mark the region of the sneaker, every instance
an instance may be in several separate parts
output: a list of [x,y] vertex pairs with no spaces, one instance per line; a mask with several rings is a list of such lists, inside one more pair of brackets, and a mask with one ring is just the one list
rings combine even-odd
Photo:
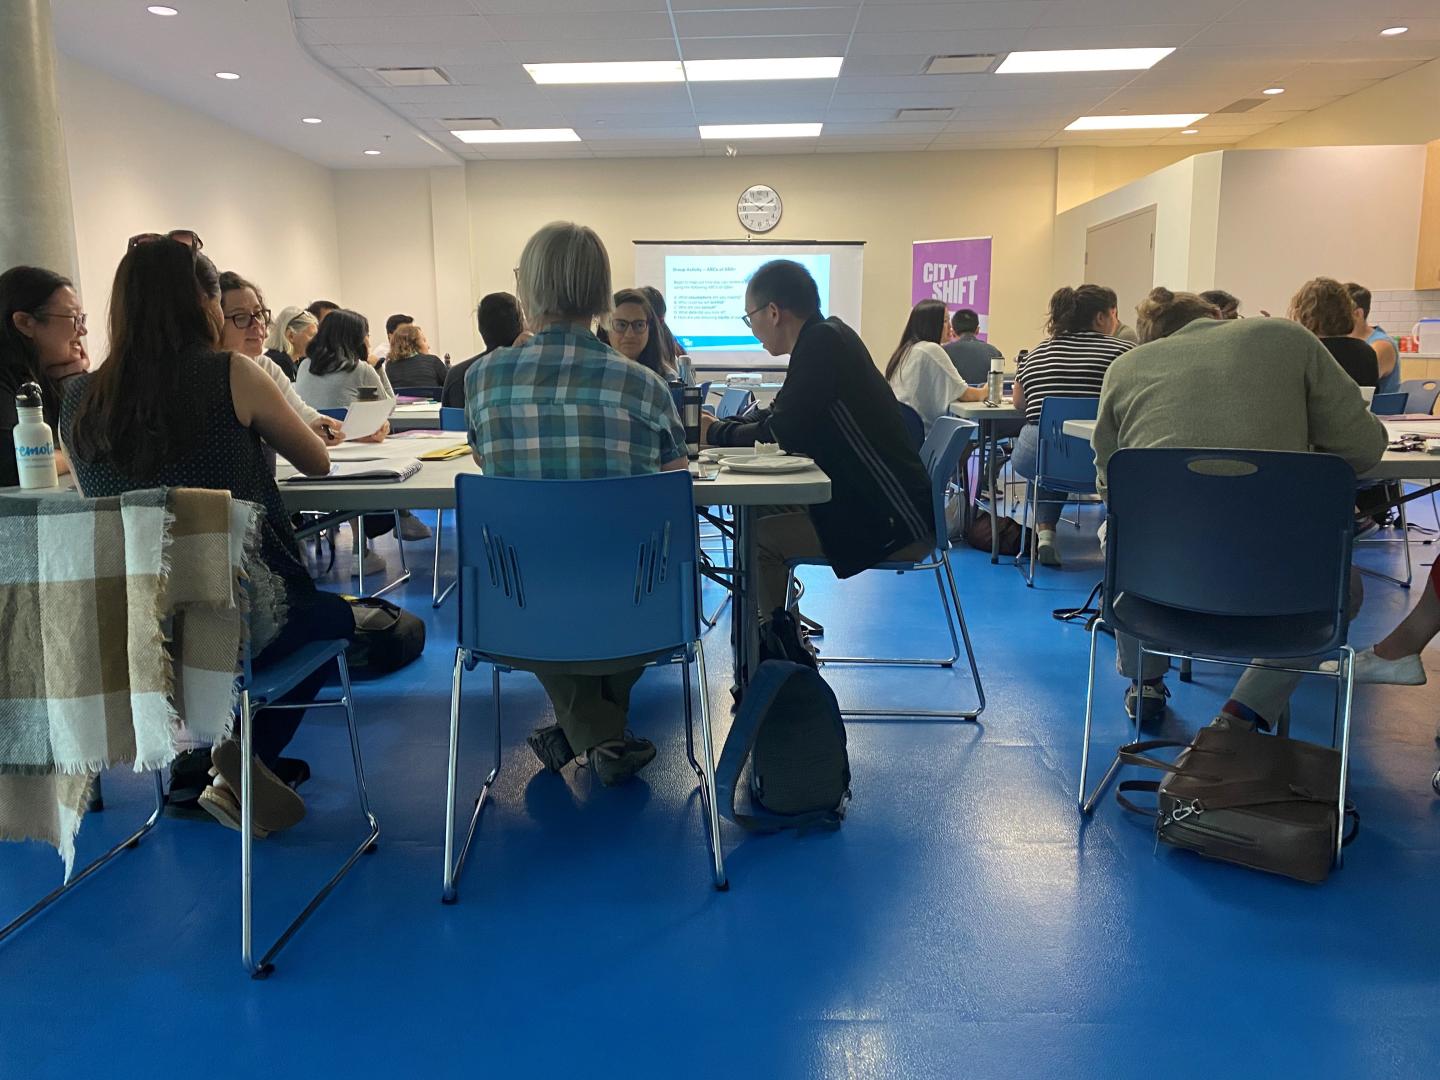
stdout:
[[1390,660],[1379,657],[1372,646],[1357,652],[1354,659],[1354,678],[1357,683],[1403,685],[1414,686],[1427,684],[1427,676],[1420,656],[1416,654]]
[[1130,720],[1135,721],[1138,710],[1141,724],[1152,722],[1159,719],[1166,710],[1170,692],[1167,685],[1163,681],[1156,683],[1133,683],[1127,688],[1125,698],[1125,711]]
[[624,738],[608,741],[591,748],[587,755],[589,763],[605,786],[615,786],[629,780],[656,757],[656,747],[648,740],[627,734]]
[[382,574],[386,571],[387,565],[383,556],[367,547],[362,558],[362,568],[364,573],[368,575],[377,575]]
[[[305,817],[305,803],[299,795],[259,760],[255,758],[253,766],[254,823],[269,832],[280,831],[292,827]],[[238,741],[228,740],[216,746],[212,754],[218,777],[223,780],[237,803],[243,765]],[[213,814],[214,810],[207,805],[206,809]]]
[[[215,782],[206,788],[197,799],[199,807],[217,822],[234,831],[240,832],[242,812],[238,797],[222,778],[217,778]],[[257,820],[252,823],[252,836],[256,839],[265,839],[271,831],[262,827]]]
[[432,534],[431,529],[411,512],[403,511],[400,516],[399,534],[402,539],[408,541],[417,541],[430,538]]
[[535,730],[527,738],[527,743],[541,763],[550,771],[557,773],[576,756],[562,729],[556,723]]
[[1051,530],[1037,530],[1036,537],[1036,556],[1039,563],[1044,566],[1057,568],[1061,566],[1061,561],[1055,543],[1055,531]]
[[1241,732],[1254,732],[1258,730],[1257,726],[1249,721],[1225,712],[1220,712],[1211,722],[1208,726],[1214,729]]

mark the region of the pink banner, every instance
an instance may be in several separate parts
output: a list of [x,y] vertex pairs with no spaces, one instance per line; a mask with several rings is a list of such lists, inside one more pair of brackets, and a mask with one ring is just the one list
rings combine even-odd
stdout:
[[980,329],[979,338],[987,337],[990,299],[992,237],[912,242],[912,305],[926,299],[936,299],[944,302],[949,313],[965,307],[974,311],[979,315]]

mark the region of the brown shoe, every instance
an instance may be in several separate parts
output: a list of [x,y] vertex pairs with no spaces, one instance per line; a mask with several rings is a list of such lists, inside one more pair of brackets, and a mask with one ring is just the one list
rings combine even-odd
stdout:
[[[305,805],[303,799],[259,760],[253,759],[253,823],[271,833],[291,828],[305,817]],[[212,760],[218,774],[229,787],[232,797],[238,805],[243,764],[238,741],[228,740],[216,746],[212,754]]]
[[[235,794],[221,778],[204,789],[197,799],[198,806],[217,822],[237,832],[241,831],[241,807]],[[254,839],[265,839],[270,833],[256,822],[252,827],[252,835]]]

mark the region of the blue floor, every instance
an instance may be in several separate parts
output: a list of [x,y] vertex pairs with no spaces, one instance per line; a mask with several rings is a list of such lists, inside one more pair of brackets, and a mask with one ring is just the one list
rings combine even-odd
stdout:
[[[731,891],[713,892],[693,776],[685,762],[678,669],[648,673],[637,688],[632,723],[661,748],[642,783],[607,791],[585,774],[543,774],[522,739],[549,707],[531,676],[507,677],[506,763],[453,907],[439,904],[447,710],[455,604],[431,613],[427,569],[397,598],[429,621],[428,652],[407,671],[359,687],[359,710],[381,840],[282,954],[272,979],[256,984],[240,970],[236,835],[209,824],[166,820],[150,837],[0,947],[0,1077],[258,1076],[1015,1077],[1435,1077],[1440,1056],[1440,803],[1431,792],[1440,687],[1359,689],[1352,788],[1364,828],[1327,884],[1311,887],[1157,848],[1148,827],[1107,800],[1087,826],[1075,810],[1087,636],[1048,613],[1082,598],[1100,573],[1092,510],[1080,532],[1061,526],[1064,570],[1043,572],[1032,591],[1012,568],[965,549],[955,562],[990,699],[982,724],[855,722],[849,729],[855,800],[838,834],[750,838],[724,824]],[[315,765],[306,822],[256,846],[259,936],[268,941],[359,836],[342,724],[323,714],[304,727],[294,749]],[[828,625],[827,651],[941,649],[945,634],[931,581],[875,573],[844,583],[811,573],[805,609]],[[968,701],[963,671],[826,669],[844,705]],[[0,923],[58,882],[58,860],[47,848],[0,847]],[[101,850],[141,815],[150,789],[141,777],[106,774],[107,811],[86,821],[80,855]],[[1167,730],[1180,735],[1214,715],[1232,676],[1213,668],[1175,689]],[[1352,640],[1366,644],[1393,625],[1410,604],[1402,589],[1372,580]],[[488,675],[471,675],[465,788],[475,787],[487,760]],[[1329,739],[1329,704],[1319,687],[1296,698],[1296,734]],[[1121,682],[1106,658],[1100,731],[1109,746],[1122,737]],[[712,698],[724,717],[729,655],[723,627],[708,639]],[[1366,547],[1358,562],[1397,567],[1397,548]],[[1420,580],[1436,549],[1414,546]]]

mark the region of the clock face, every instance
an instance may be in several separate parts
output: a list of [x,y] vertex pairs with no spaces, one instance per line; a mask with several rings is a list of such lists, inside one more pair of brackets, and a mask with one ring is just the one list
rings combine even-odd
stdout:
[[781,219],[783,206],[780,196],[774,189],[766,185],[754,185],[742,193],[737,203],[737,213],[740,223],[751,233],[765,233],[775,228]]

